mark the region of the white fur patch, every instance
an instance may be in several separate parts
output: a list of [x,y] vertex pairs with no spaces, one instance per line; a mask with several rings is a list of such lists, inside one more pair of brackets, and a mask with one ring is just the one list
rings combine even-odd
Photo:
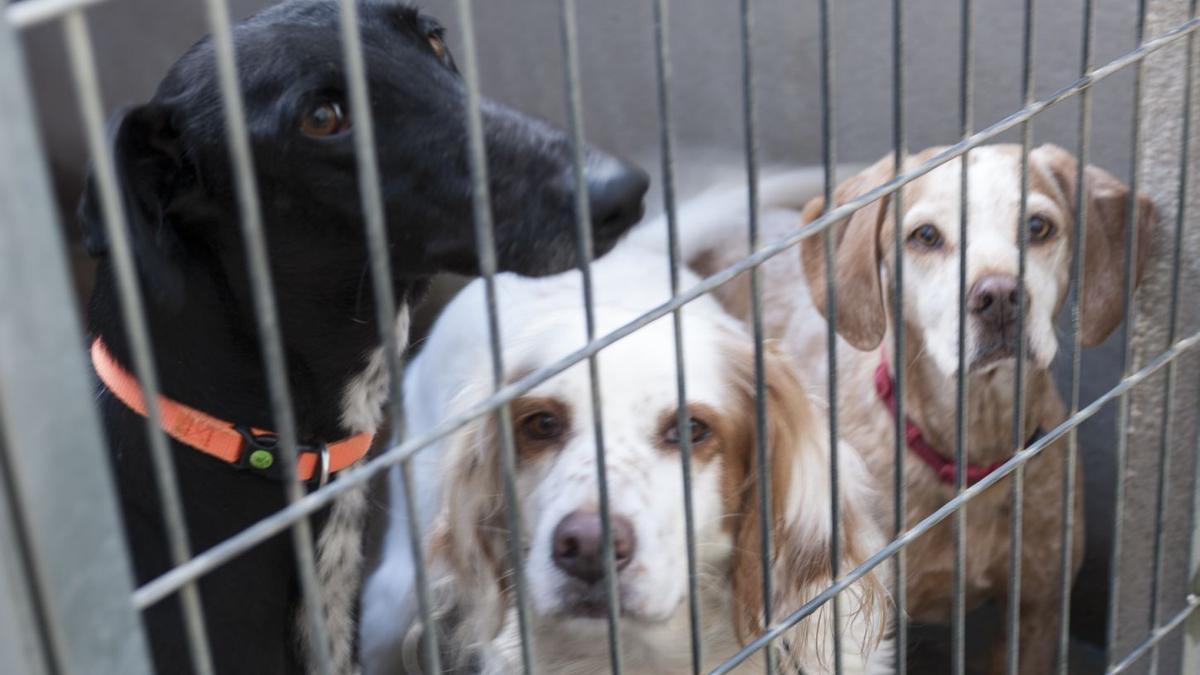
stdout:
[[[387,363],[382,346],[371,352],[363,369],[359,374],[350,379],[343,393],[342,401],[343,407],[341,418],[342,426],[354,433],[376,430],[382,421],[383,405],[387,398],[389,381]],[[406,305],[401,307],[397,315],[396,333],[398,337],[399,351],[403,352],[406,345],[410,321],[410,310]]]
[[[363,484],[339,496],[332,506],[329,516],[318,538],[316,560],[317,580],[322,592],[325,626],[328,635],[332,672],[336,675],[351,675],[358,672],[354,651],[356,624],[354,614],[355,601],[361,578],[363,561],[362,538],[367,511],[367,485]],[[310,638],[302,607],[298,617],[303,637],[306,643]]]
[[[355,606],[363,569],[362,541],[368,506],[367,485],[363,484],[344,493],[335,500],[317,542],[316,563],[317,580],[322,592],[325,626],[328,635],[332,672],[336,675],[352,675],[359,672],[354,650],[356,629]],[[371,353],[362,371],[351,379],[343,394],[342,425],[352,434],[374,432],[382,421],[382,410],[388,394],[389,376],[384,350],[381,346]],[[402,353],[407,343],[410,316],[409,307],[405,305],[398,312],[396,329],[399,349]],[[298,614],[301,639],[306,648],[311,636],[302,606]]]

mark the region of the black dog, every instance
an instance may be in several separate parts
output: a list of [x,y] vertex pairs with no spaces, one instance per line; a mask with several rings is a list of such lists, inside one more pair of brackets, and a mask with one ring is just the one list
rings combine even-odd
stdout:
[[[236,27],[234,33],[272,274],[300,440],[310,448],[374,430],[386,387],[371,288],[353,145],[355,111],[348,108],[336,4],[333,0],[295,0],[274,7]],[[174,64],[151,102],[124,112],[114,123],[113,144],[163,395],[245,429],[273,429],[227,146],[212,43],[204,39]],[[408,7],[361,3],[359,9],[388,230],[392,279],[402,321],[434,272],[477,273],[463,87],[436,22]],[[483,112],[498,260],[502,269],[535,275],[559,272],[576,264],[570,144],[562,132],[489,102]],[[295,563],[289,534],[281,534],[201,579],[201,595],[217,673],[306,673]],[[239,467],[178,442],[172,443],[193,551],[203,551],[284,506],[283,484],[265,479],[242,447]],[[146,582],[171,567],[142,417],[104,386],[100,396],[139,582]],[[335,672],[353,669],[355,601],[360,578],[364,493],[351,491],[313,520]],[[646,174],[592,150],[588,162],[595,252],[602,255],[640,217]],[[131,361],[95,186],[90,179],[80,210],[87,248],[100,259],[89,328],[127,373]],[[145,612],[158,672],[173,675],[192,671],[178,600],[172,597]]]

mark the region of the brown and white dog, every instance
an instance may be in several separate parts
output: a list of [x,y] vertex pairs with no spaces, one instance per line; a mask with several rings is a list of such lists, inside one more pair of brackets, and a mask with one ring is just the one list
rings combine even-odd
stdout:
[[[1103,341],[1122,321],[1128,188],[1108,172],[1088,165],[1083,179],[1085,219],[1078,229],[1074,223],[1078,169],[1073,155],[1054,145],[1042,145],[1029,153],[1028,219],[1019,223],[1021,164],[1019,145],[978,147],[969,154],[965,347],[968,388],[966,438],[967,480],[972,484],[1014,454],[1013,424],[1019,228],[1029,228],[1025,290],[1026,411],[1022,445],[1065,420],[1065,408],[1048,370],[1058,348],[1053,321],[1067,298],[1074,236],[1085,234],[1080,300],[1082,344],[1090,347]],[[959,270],[960,159],[940,166],[904,187],[900,224],[903,243],[904,409],[908,423],[905,459],[906,527],[911,527],[955,496],[956,376],[959,362],[957,301]],[[862,452],[886,496],[887,523],[892,523],[891,490],[894,473],[894,421],[889,403],[894,377],[892,290],[897,265],[893,237],[897,225],[890,197],[865,206],[832,228],[837,305],[839,425],[844,437]],[[1020,673],[1048,673],[1054,660],[1060,584],[1062,455],[1067,443],[1058,441],[1026,465],[1022,541]],[[823,236],[803,239],[800,252],[777,255],[764,269],[763,313],[769,336],[782,339],[811,384],[827,382],[825,261]],[[967,509],[966,602],[969,610],[990,599],[1007,606],[1011,481],[1007,477],[975,498]],[[744,242],[745,192],[704,196],[681,216],[685,254],[703,272],[719,271],[745,253]],[[945,623],[951,618],[954,568],[953,525],[948,519],[908,545],[907,612],[918,622]],[[782,237],[823,214],[823,198],[809,200],[797,219],[796,209],[821,186],[811,174],[763,183],[763,240]],[[836,186],[834,208],[865,194],[894,177],[890,155]],[[1155,209],[1146,196],[1137,196],[1135,281],[1145,264]],[[743,279],[721,290],[722,303],[736,314],[748,317],[748,290]],[[1083,527],[1076,526],[1071,541],[1072,578],[1081,563]],[[936,147],[905,159],[904,169],[913,168],[941,151]],[[991,656],[994,671],[1004,667],[1003,638]],[[1076,490],[1075,521],[1082,523],[1082,490]]]
[[[673,324],[670,315],[653,322],[601,351],[597,358],[603,437],[620,611],[619,629],[624,673],[680,673],[692,668],[685,513]],[[516,449],[515,473],[535,671],[568,675],[608,672],[609,660],[594,414],[588,365],[580,362],[513,401],[510,414]],[[682,309],[688,424],[692,451],[691,492],[704,671],[710,670],[763,630],[753,343],[743,326],[706,295]],[[495,417],[486,414],[423,452],[415,460],[418,518],[434,521],[429,546],[434,582],[448,624],[441,635],[449,666],[486,673],[519,672],[521,664],[520,636]],[[824,414],[806,395],[790,359],[773,345],[766,345],[764,386],[774,547],[771,568],[774,619],[790,614],[831,584],[830,449]],[[478,324],[487,311],[482,281],[467,286],[444,310],[418,357],[407,368],[405,386],[408,433],[418,436],[470,409],[493,392],[488,337]],[[536,279],[496,276],[505,380],[511,382],[553,364],[587,343],[579,273]],[[661,230],[657,247],[645,250],[628,241],[594,265],[596,334],[615,330],[671,296]],[[413,573],[401,481],[396,477],[384,561],[365,589],[368,664],[381,664],[408,629],[404,608],[412,595]],[[892,670],[891,640],[883,637],[891,614],[885,593],[887,566],[869,573],[840,594],[843,672],[881,675]],[[867,469],[854,449],[840,443],[840,574],[849,572],[884,543]],[[833,672],[832,605],[828,602],[775,642],[782,668],[814,674]],[[736,672],[761,672],[760,652]],[[410,662],[409,672],[429,669]],[[683,284],[698,281],[685,271]]]

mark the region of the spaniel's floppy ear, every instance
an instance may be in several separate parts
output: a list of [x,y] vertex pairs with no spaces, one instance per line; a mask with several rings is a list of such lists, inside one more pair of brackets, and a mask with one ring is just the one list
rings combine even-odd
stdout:
[[[1125,251],[1128,234],[1130,189],[1109,172],[1089,164],[1084,171],[1085,215],[1083,227],[1075,230],[1085,235],[1082,277],[1079,281],[1081,304],[1081,341],[1084,346],[1094,346],[1106,339],[1121,322],[1124,312],[1125,272]],[[1030,156],[1052,174],[1066,198],[1068,211],[1074,212],[1076,202],[1077,168],[1076,157],[1059,146],[1045,144],[1032,151]],[[1139,284],[1150,250],[1153,225],[1158,218],[1153,202],[1143,193],[1136,197],[1135,234],[1134,284]]]
[[[832,538],[829,435],[826,420],[807,396],[790,362],[771,345],[765,355],[765,385],[773,546],[770,568],[772,583],[772,620],[777,620],[793,612],[833,583],[831,563]],[[733,353],[733,379],[747,423],[738,448],[728,448],[727,509],[736,514],[733,557],[734,622],[739,639],[744,643],[762,631],[764,625],[762,572],[760,491],[757,479],[757,444],[754,429],[754,371],[751,353]],[[852,447],[839,443],[840,540],[839,574],[846,574],[885,543],[870,507],[874,499],[865,466]],[[839,595],[844,649],[874,650],[887,623],[887,604],[883,581],[872,571]],[[789,637],[790,651],[803,667],[828,667],[832,662],[832,604],[826,603],[796,626]]]
[[[865,351],[872,349],[880,343],[886,331],[886,317],[879,273],[881,254],[879,239],[880,229],[887,216],[889,197],[885,196],[860,208],[847,218],[834,224],[828,232],[834,239],[833,263],[837,302],[836,331],[855,348]],[[802,239],[799,251],[813,302],[823,315],[828,316],[826,304],[826,266],[824,233]],[[834,203],[830,208],[842,206],[892,179],[894,175],[894,158],[888,155],[863,171],[838,185],[833,194]],[[806,224],[820,216],[824,208],[824,198],[817,197],[805,206],[801,220]]]
[[[442,507],[430,537],[429,556],[440,615],[453,615],[456,635],[453,644],[478,647],[492,640],[501,629],[511,589],[508,574],[508,537],[504,516],[496,430],[492,418],[476,420],[454,434],[443,462],[445,469]],[[469,661],[474,654],[468,649],[455,657]]]
[[[182,256],[182,244],[169,215],[171,207],[186,186],[195,186],[196,175],[186,154],[170,108],[157,104],[148,104],[117,113],[111,124],[110,140],[120,202],[135,260],[145,288],[152,298],[177,308],[183,301],[183,275],[179,267]],[[105,210],[95,169],[90,167],[78,211],[85,249],[95,258],[108,255],[110,243],[105,225]]]

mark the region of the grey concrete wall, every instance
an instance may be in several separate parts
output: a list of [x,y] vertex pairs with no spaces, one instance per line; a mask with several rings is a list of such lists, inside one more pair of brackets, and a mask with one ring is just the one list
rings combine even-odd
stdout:
[[[679,149],[679,177],[685,194],[716,174],[739,170],[742,150],[741,69],[737,3],[732,0],[672,0],[669,24],[673,74],[674,128]],[[651,3],[646,0],[578,0],[585,133],[591,142],[644,163],[657,181],[649,199],[658,201],[658,138]],[[769,163],[817,163],[821,157],[817,2],[759,0],[754,3],[756,78],[762,158]],[[558,0],[475,0],[484,92],[517,108],[561,122],[565,117]],[[835,0],[836,138],[840,161],[868,161],[891,149],[891,3],[884,0]],[[90,11],[106,100],[111,107],[145,100],[170,62],[205,31],[203,5],[196,0],[113,0]],[[908,43],[905,104],[909,145],[913,150],[958,139],[958,3],[953,0],[908,0],[905,10]],[[1075,596],[1074,626],[1081,636],[1102,639],[1111,522],[1113,415],[1108,409],[1084,427],[1081,438],[1088,505],[1088,553]],[[72,209],[86,153],[57,29],[47,26],[29,33],[26,41],[47,147],[66,210]],[[1022,0],[980,0],[976,3],[975,126],[980,129],[1020,107]],[[1075,79],[1079,69],[1082,0],[1044,0],[1038,4],[1035,51],[1037,94],[1041,96]],[[1127,71],[1093,88],[1092,160],[1122,177],[1129,176],[1132,121],[1131,77]],[[1096,0],[1096,63],[1102,63],[1134,47],[1135,3],[1128,0]],[[1120,343],[1116,339],[1085,354],[1084,402],[1089,401],[1114,383],[1120,371]],[[1070,101],[1036,118],[1033,137],[1074,148],[1078,102]],[[460,40],[453,0],[424,0],[421,5],[449,25],[452,46]],[[1153,499],[1138,482],[1126,510],[1131,522],[1143,523]],[[1170,106],[1147,129],[1148,139],[1171,127]],[[232,0],[234,14],[241,17],[265,3],[260,0]],[[1130,467],[1141,476],[1150,468],[1139,458]],[[1157,141],[1166,150],[1172,137],[1164,131]],[[1171,198],[1165,187],[1154,192],[1161,200]],[[1128,619],[1134,626],[1135,605],[1130,601]],[[1155,86],[1170,86],[1169,75]],[[1123,569],[1138,570],[1138,560]],[[1136,595],[1137,584],[1123,588]]]

